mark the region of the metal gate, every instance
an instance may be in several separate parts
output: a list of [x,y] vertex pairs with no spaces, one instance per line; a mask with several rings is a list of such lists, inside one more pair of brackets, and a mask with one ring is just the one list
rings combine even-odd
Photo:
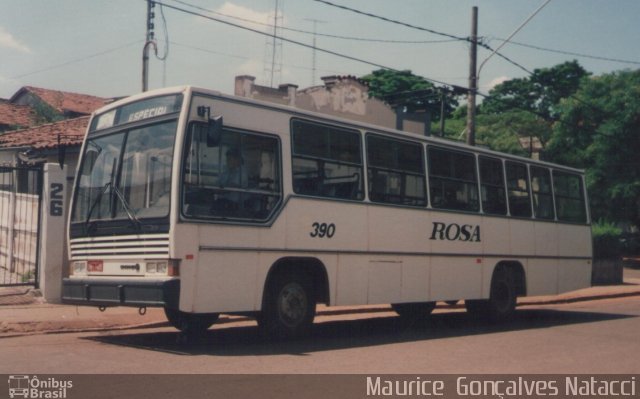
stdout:
[[38,269],[40,235],[40,224],[43,171],[42,167],[9,167],[1,166],[0,171],[0,286],[39,286]]

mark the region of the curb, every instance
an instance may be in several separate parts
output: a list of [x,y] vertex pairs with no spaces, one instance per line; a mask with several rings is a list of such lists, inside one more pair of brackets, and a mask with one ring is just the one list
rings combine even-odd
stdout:
[[[73,328],[69,329],[65,328],[61,328],[48,330],[39,330],[24,332],[14,332],[0,333],[0,339],[11,338],[33,335],[64,334],[71,333],[97,332],[120,331],[139,329],[147,329],[165,327],[169,326],[168,321],[154,321],[146,323],[97,327]],[[516,305],[519,307],[526,307],[531,306],[565,304],[580,302],[640,296],[640,290],[628,292],[581,296],[562,298],[544,299],[521,302]],[[342,309],[324,309],[317,312],[316,316],[337,316],[341,315],[391,312],[393,310],[388,306],[378,306],[380,307],[358,308],[353,307]],[[235,316],[233,317],[221,317],[215,324],[225,324],[250,320],[253,318],[242,316]],[[463,309],[464,305],[459,303],[455,305],[438,305],[436,309]]]

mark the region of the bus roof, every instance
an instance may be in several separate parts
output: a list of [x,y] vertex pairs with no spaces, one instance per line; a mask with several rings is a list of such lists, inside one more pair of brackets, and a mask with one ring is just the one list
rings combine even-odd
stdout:
[[289,114],[300,117],[306,117],[329,123],[337,123],[343,126],[375,133],[382,133],[396,137],[450,148],[463,151],[470,151],[475,153],[548,167],[584,174],[584,170],[544,161],[537,160],[511,154],[496,151],[481,147],[471,146],[465,143],[432,136],[424,136],[368,123],[356,121],[341,117],[306,110],[290,106],[226,94],[214,90],[186,85],[152,90],[121,99],[96,110],[93,115],[97,115],[129,103],[152,97],[181,93],[186,95],[190,93],[200,94],[232,102],[247,104]]

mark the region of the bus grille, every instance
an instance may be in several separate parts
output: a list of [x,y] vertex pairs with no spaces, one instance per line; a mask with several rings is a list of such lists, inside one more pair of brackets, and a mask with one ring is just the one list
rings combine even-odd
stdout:
[[150,234],[148,235],[139,235],[96,237],[72,239],[70,242],[70,255],[72,260],[86,260],[95,258],[108,259],[137,258],[145,259],[160,258],[169,258],[169,234]]

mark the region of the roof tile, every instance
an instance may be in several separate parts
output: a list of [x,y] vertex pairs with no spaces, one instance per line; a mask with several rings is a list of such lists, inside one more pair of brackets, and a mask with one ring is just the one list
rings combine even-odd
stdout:
[[107,99],[89,95],[83,94],[59,91],[35,87],[29,86],[25,86],[24,89],[34,94],[59,112],[63,112],[67,111],[84,114],[90,114],[97,109],[105,105]]
[[13,131],[0,135],[0,148],[17,148],[30,147],[36,149],[49,149],[58,147],[58,138],[59,134],[61,144],[67,146],[80,145],[83,140],[90,117],[86,116],[43,125],[31,128]]
[[31,108],[25,105],[17,105],[4,101],[0,101],[0,125],[27,127],[32,126],[36,124],[36,116]]

